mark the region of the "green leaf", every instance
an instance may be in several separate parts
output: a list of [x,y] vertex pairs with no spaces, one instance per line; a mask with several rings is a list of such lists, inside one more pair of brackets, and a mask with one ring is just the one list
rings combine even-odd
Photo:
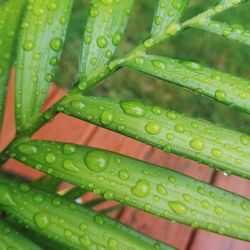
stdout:
[[168,27],[174,23],[177,23],[182,16],[184,11],[186,8],[189,2],[189,0],[158,0],[158,5],[155,12],[153,22],[151,33],[151,35],[155,36],[156,35],[157,36],[165,34],[168,29]]
[[55,74],[55,70],[57,66],[58,62],[65,39],[67,26],[73,2],[73,0],[35,0],[29,2],[28,9],[21,26],[22,27],[18,49],[16,76],[16,92],[15,101],[17,130],[24,130],[30,128],[39,116],[50,86]]
[[239,109],[248,113],[250,113],[250,81],[212,69],[203,66],[195,62],[189,61],[184,61],[163,57],[151,55],[142,55],[135,58],[128,58],[124,61],[123,65],[133,70],[138,71],[183,87],[193,91],[197,94],[211,98],[235,108]]
[[117,47],[120,43],[128,21],[131,10],[133,6],[134,0],[119,1],[111,0],[91,0],[91,6],[85,30],[84,38],[83,39],[82,52],[80,60],[80,69],[79,69],[81,85],[83,90],[85,88],[84,81],[88,79],[92,73],[97,75],[100,73],[97,69],[104,66],[109,62],[113,55]]
[[159,243],[128,227],[106,217],[98,213],[94,212],[58,195],[51,194],[32,187],[25,183],[11,181],[11,179],[0,177],[0,201],[1,207],[5,212],[26,225],[31,229],[53,240],[62,244],[70,249],[127,249],[131,248],[141,250],[155,249],[156,245],[161,249],[174,249],[162,243]]
[[206,121],[189,117],[170,110],[148,105],[138,101],[118,101],[106,98],[82,96],[83,95],[76,95],[68,98],[67,103],[63,104],[61,110],[67,114],[109,129],[141,141],[148,144],[156,147],[206,164],[210,166],[228,173],[232,173],[250,179],[250,137],[245,134],[230,130]]
[[250,45],[250,31],[245,29],[241,25],[233,24],[235,25],[230,25],[216,21],[210,20],[204,20],[206,21],[198,22],[194,25],[192,27],[211,32],[230,39],[233,40],[237,41],[245,45]]
[[25,250],[23,249],[32,250],[39,250],[43,249],[41,248],[33,242],[20,233],[1,218],[0,223],[0,249],[5,250],[3,249],[8,249]]
[[7,93],[7,87],[11,69],[13,61],[13,55],[15,51],[14,47],[16,41],[18,30],[19,25],[21,17],[25,4],[25,0],[10,0],[0,4],[0,132],[2,126],[3,116],[5,108],[5,104]]
[[[48,172],[52,175],[63,179],[77,186],[91,190],[98,194],[104,194],[104,198],[114,200],[141,209],[143,209],[153,214],[195,227],[218,233],[243,240],[250,241],[249,222],[250,200],[237,195],[212,186],[172,170],[163,168],[114,153],[108,151],[68,144],[45,141],[30,141],[19,145],[12,149],[12,154],[16,159],[33,167],[39,166],[39,169],[44,172]],[[31,149],[34,153],[28,153],[27,148]],[[70,148],[72,153],[68,154]],[[109,183],[113,183],[112,187]]]

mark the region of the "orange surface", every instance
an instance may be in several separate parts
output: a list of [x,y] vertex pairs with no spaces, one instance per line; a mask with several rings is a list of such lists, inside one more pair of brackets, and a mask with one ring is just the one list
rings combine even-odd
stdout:
[[[235,192],[250,198],[250,182],[240,178],[232,176],[226,177],[219,173],[205,166],[192,161],[171,154],[167,154],[161,151],[126,137],[95,126],[79,120],[59,113],[53,120],[38,131],[33,137],[37,139],[44,139],[71,142],[107,149],[164,166],[172,168],[185,173],[198,179],[215,184],[215,185]],[[127,207],[120,211],[112,213],[112,216],[118,218],[123,222],[154,238],[171,244],[181,249],[204,250],[221,250],[225,249],[229,250],[245,250],[250,249],[250,244],[237,240],[199,230],[195,230],[189,227],[168,221],[130,207]],[[5,116],[4,131],[4,135],[0,139],[0,146],[2,147],[8,143],[15,133],[13,105],[13,74],[9,90],[7,110],[7,116]],[[5,168],[12,172],[20,174],[32,179],[39,178],[42,174],[11,159],[5,163]],[[49,97],[44,108],[48,107],[54,102],[64,95],[66,91],[55,86],[52,86]],[[109,207],[118,203],[110,202],[106,202],[96,208],[97,210]],[[97,196],[87,193],[83,199],[90,200]]]

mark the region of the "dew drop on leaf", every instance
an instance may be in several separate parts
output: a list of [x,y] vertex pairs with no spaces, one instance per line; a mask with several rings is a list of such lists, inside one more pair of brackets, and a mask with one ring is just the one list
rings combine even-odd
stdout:
[[48,228],[49,224],[49,217],[48,213],[43,211],[39,211],[39,212],[35,214],[33,218],[36,225],[38,229],[44,229]]
[[165,196],[169,194],[168,193],[166,189],[163,184],[157,184],[157,189],[158,193]]
[[63,43],[62,39],[60,38],[55,38],[51,40],[50,45],[51,49],[55,51],[55,52],[59,52],[62,47]]
[[144,179],[140,179],[136,184],[135,186],[131,188],[131,191],[135,196],[143,198],[144,197],[146,197],[149,193],[151,188],[150,187],[150,182],[148,180]]
[[165,63],[163,61],[159,60],[153,60],[152,62],[153,66],[157,68],[157,69],[164,70],[165,68]]
[[46,161],[49,163],[54,163],[56,160],[56,156],[54,154],[50,153],[49,152],[46,156]]
[[73,154],[76,150],[76,146],[71,144],[65,144],[63,147],[63,152],[65,155],[69,155]]
[[18,151],[24,154],[30,155],[31,154],[36,154],[37,152],[37,148],[34,146],[32,145],[22,144],[20,145],[19,145],[17,149],[18,149]]
[[0,204],[4,206],[12,206],[16,205],[16,204],[12,197],[11,191],[11,187],[9,185],[5,184],[0,184],[0,195],[1,199],[0,200]]
[[110,111],[107,110],[103,112],[101,116],[101,122],[102,124],[107,126],[111,124],[113,121],[113,113]]
[[99,36],[97,39],[97,44],[99,48],[106,48],[108,44],[108,43],[107,39],[103,36]]
[[79,172],[79,171],[78,167],[74,164],[72,160],[64,160],[63,163],[63,168],[69,171],[75,172]]
[[121,100],[120,105],[124,113],[131,116],[136,117],[144,117],[147,111],[146,107],[143,103],[136,101],[122,101]]
[[109,157],[108,153],[101,151],[97,150],[93,150],[88,152],[87,153],[84,159],[88,169],[89,169],[95,172],[100,172],[104,170],[108,167],[109,163]]
[[161,125],[155,122],[149,122],[145,127],[145,129],[149,134],[156,135],[160,133],[161,129]]
[[194,138],[196,139],[192,139],[189,144],[192,148],[198,151],[202,151],[204,148],[204,141],[200,138]]
[[184,215],[186,214],[188,209],[187,210],[187,206],[183,203],[179,201],[171,201],[169,202],[168,203],[169,207],[171,208],[174,213],[175,211],[175,213],[180,215]]
[[113,4],[113,0],[101,0],[101,3],[104,5],[108,6],[112,6]]
[[23,49],[26,51],[31,51],[34,47],[34,43],[31,41],[28,40],[24,42],[23,45]]
[[227,96],[225,92],[221,90],[216,90],[215,92],[215,96],[216,100],[220,101],[224,101],[225,100]]

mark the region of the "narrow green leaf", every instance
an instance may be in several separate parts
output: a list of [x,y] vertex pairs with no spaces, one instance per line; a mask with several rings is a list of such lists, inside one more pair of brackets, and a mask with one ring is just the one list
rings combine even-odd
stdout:
[[230,25],[216,21],[210,20],[204,20],[206,21],[198,22],[194,25],[192,27],[211,32],[230,39],[233,40],[237,41],[245,45],[250,45],[250,31],[245,29],[240,25],[236,24],[232,25]]
[[[48,172],[52,175],[63,179],[77,186],[91,190],[99,194],[104,194],[104,198],[114,200],[138,208],[143,209],[153,214],[195,227],[215,232],[248,241],[250,241],[250,228],[249,224],[250,200],[237,195],[212,186],[172,170],[163,168],[114,153],[108,151],[68,144],[45,141],[30,141],[19,145],[11,151],[16,159],[35,168],[38,164],[41,171]],[[23,153],[29,147],[35,153],[29,154]],[[66,153],[68,148],[74,149],[71,154]]]
[[41,248],[33,242],[20,233],[6,222],[5,222],[3,218],[1,218],[0,223],[0,249],[5,250],[9,249],[22,250],[36,250],[41,249],[39,250],[43,249]]
[[10,215],[26,225],[31,229],[53,240],[62,244],[70,249],[119,249],[124,250],[129,249],[144,250],[155,249],[158,245],[158,249],[174,249],[162,243],[159,243],[128,227],[97,213],[83,207],[82,206],[56,195],[41,191],[30,186],[27,183],[15,182],[1,176],[0,181],[0,203],[3,210]]
[[210,166],[228,173],[232,173],[250,179],[250,137],[245,134],[230,130],[206,121],[189,117],[167,109],[163,109],[159,107],[147,105],[141,102],[135,101],[118,101],[106,98],[89,97],[80,95],[76,95],[68,98],[68,102],[64,103],[61,110],[65,113],[117,132],[164,150],[170,152],[204,163]]
[[113,55],[117,47],[120,43],[122,39],[124,31],[127,25],[129,15],[133,6],[134,0],[119,1],[111,0],[91,0],[91,6],[83,40],[82,51],[80,62],[80,69],[79,69],[81,85],[83,89],[85,88],[84,83],[85,80],[90,77],[91,74],[99,74],[97,68],[104,66],[109,62]]
[[10,74],[11,67],[13,62],[13,55],[15,51],[14,47],[16,41],[18,30],[19,25],[22,14],[24,8],[25,2],[24,0],[12,0],[4,2],[0,6],[0,131],[1,131],[3,116],[5,108],[5,104],[7,93],[7,87]]
[[153,22],[151,33],[151,35],[157,36],[165,34],[171,24],[179,22],[179,20],[182,16],[184,11],[186,8],[188,4],[189,0],[159,0],[158,3],[154,17]]
[[67,25],[71,11],[73,0],[35,0],[33,1],[29,1],[28,9],[21,26],[21,34],[18,49],[18,53],[16,75],[16,96],[15,101],[17,130],[24,130],[30,128],[39,116],[50,86],[55,74],[55,70],[61,53],[61,50],[65,40]]
[[140,56],[132,59],[125,60],[123,65],[129,68],[155,77],[175,84],[193,91],[197,94],[211,98],[235,108],[239,109],[248,113],[250,113],[250,81],[212,69],[203,66],[195,62],[189,61],[184,61],[163,57],[151,55]]

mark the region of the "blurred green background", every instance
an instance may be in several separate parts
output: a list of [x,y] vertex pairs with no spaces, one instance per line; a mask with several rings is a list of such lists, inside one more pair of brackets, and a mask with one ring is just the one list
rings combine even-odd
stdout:
[[[140,99],[149,104],[154,104],[194,116],[222,124],[227,127],[236,129],[250,134],[250,119],[249,115],[243,113],[232,109],[224,105],[197,95],[189,91],[157,79],[138,73],[133,72],[122,68],[103,82],[86,94],[104,96],[120,99]],[[153,49],[150,53],[186,60],[193,60],[207,66],[250,79],[250,71],[249,67],[250,57],[250,48],[216,35],[194,29],[190,29],[163,43]],[[57,75],[56,81],[61,84],[69,87],[73,85],[77,78],[78,63],[81,40],[88,11],[90,0],[75,0],[74,9],[69,28],[68,37],[62,57],[60,68]],[[122,55],[133,48],[147,37],[151,28],[151,24],[157,0],[135,0],[135,4],[124,39],[117,52],[116,56]],[[245,28],[250,29],[250,2],[234,9],[231,9],[216,17],[216,19],[231,24],[242,24]],[[189,7],[183,19],[189,18],[201,12],[210,6],[215,5],[219,1],[211,0],[190,0]]]

